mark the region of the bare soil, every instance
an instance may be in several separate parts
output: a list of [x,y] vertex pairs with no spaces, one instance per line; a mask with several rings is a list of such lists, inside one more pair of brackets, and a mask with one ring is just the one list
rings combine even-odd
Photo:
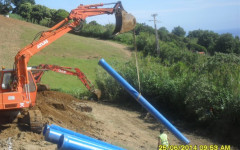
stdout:
[[[147,121],[152,119],[147,116],[143,117],[141,113],[128,110],[107,104],[77,99],[67,94],[54,91],[46,91],[42,92],[39,92],[37,98],[37,105],[34,109],[38,108],[42,112],[44,123],[54,124],[73,130],[91,137],[96,138],[127,149],[140,149],[145,150],[156,149],[158,132],[161,126],[162,125],[154,121]],[[37,134],[30,132],[28,126],[19,126],[13,123],[5,123],[0,126],[0,149],[29,150],[43,150],[56,149],[56,145],[45,141],[43,136],[41,134]],[[183,130],[183,134],[191,141],[191,145],[217,145],[221,146],[221,143],[217,143],[207,138],[196,135]],[[172,145],[180,145],[183,144],[168,131],[166,130]],[[92,112],[82,112],[80,108],[84,106],[88,106],[92,107]],[[235,149],[232,146],[231,149]]]
[[[86,135],[90,135],[91,131],[95,128],[91,126],[91,122],[94,122],[94,120],[85,114],[81,112],[81,106],[86,106],[86,102],[77,99],[69,95],[63,93],[50,91],[46,91],[42,92],[39,92],[37,98],[37,106],[32,109],[37,109],[41,110],[43,118],[43,122],[49,124],[55,124],[75,131],[80,132]],[[25,149],[29,150],[36,149],[55,149],[57,145],[54,145],[45,141],[42,135],[29,132],[29,128],[27,125],[23,125],[19,126],[15,123],[4,122],[6,124],[1,124],[0,129],[0,146],[3,149],[8,149],[11,144],[13,149]]]

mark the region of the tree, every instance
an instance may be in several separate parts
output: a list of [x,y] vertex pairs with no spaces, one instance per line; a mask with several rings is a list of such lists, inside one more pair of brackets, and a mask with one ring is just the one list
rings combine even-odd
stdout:
[[43,18],[44,18],[44,12],[45,14],[44,9],[45,6],[39,5],[33,5],[31,14],[31,18],[33,22],[37,21],[38,25]]
[[61,21],[69,15],[69,12],[65,11],[67,10],[62,9],[58,9],[55,13],[52,19],[55,23],[57,23]]
[[165,27],[161,27],[161,29],[160,27],[158,31],[159,37],[159,39],[163,41],[168,41],[169,37],[168,36],[169,32]]
[[96,25],[100,25],[94,20],[90,22],[89,21],[89,25],[94,25],[92,26]]
[[21,4],[28,3],[33,4],[31,5],[35,5],[35,0],[11,0],[12,3],[15,7],[13,11],[15,13],[17,13],[19,8]]
[[11,0],[0,0],[0,14],[6,15],[7,14],[11,11],[12,11]]
[[204,30],[206,31],[203,31],[203,32],[198,39],[197,45],[198,44],[204,46],[208,51],[211,54],[215,53],[214,52],[214,48],[217,40],[219,36],[216,32],[215,34],[213,31]]
[[155,30],[150,26],[146,25],[145,23],[141,23],[140,25],[138,22],[135,28],[135,32],[137,36],[138,34],[139,36],[140,32],[147,32],[153,34],[155,34]]
[[237,35],[235,38],[235,48],[234,53],[239,54],[240,54],[240,39]]
[[194,51],[203,52],[207,52],[206,48],[202,46],[195,43],[189,43],[187,46],[189,50]]
[[200,30],[189,31],[191,32],[189,32],[187,37],[190,38],[197,38],[201,37],[204,32],[205,31],[198,29]]
[[233,34],[226,33],[228,34],[222,34],[219,38],[216,43],[215,50],[215,51],[225,53],[233,53],[235,49],[235,41],[232,35]]
[[112,24],[107,24],[103,27],[106,29],[101,37],[101,38],[106,39],[110,39],[112,36],[112,34],[114,30],[114,25]]
[[55,25],[56,24],[53,20],[54,17],[56,12],[58,11],[55,9],[49,9],[50,17],[51,18],[45,18],[45,20],[48,20],[47,24],[45,26],[51,27]]
[[43,6],[43,18],[52,18],[52,16],[51,12],[49,8],[45,6]]
[[32,5],[31,3],[23,3],[25,4],[21,4],[18,10],[18,14],[24,18],[28,21],[31,19]]
[[172,31],[172,34],[176,35],[180,37],[184,37],[186,33],[182,27],[178,26],[179,27],[175,27]]

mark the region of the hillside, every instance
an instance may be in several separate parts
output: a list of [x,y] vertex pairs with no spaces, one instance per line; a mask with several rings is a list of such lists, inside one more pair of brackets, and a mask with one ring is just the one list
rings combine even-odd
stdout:
[[[64,36],[57,40],[47,47],[35,55],[30,59],[29,66],[35,66],[41,64],[53,64],[61,66],[76,67],[80,69],[87,76],[90,81],[94,82],[96,76],[95,71],[98,67],[97,63],[101,57],[108,61],[112,61],[116,60],[124,61],[131,57],[131,53],[127,47],[113,42],[100,40],[91,38],[87,38],[70,34],[65,34]],[[14,58],[18,51],[22,48],[31,43],[36,34],[41,31],[47,30],[47,28],[45,27],[22,21],[4,17],[5,16],[0,16],[0,50],[1,58],[0,62],[1,66],[5,66],[7,68],[12,68],[14,62]],[[82,83],[77,81],[76,77],[68,76],[66,81],[66,76],[59,74],[51,72],[47,72],[44,76],[42,80],[43,83],[47,83],[52,89],[57,89],[68,92],[72,93],[76,91],[82,91],[86,90]]]
[[[145,114],[138,112],[129,110],[125,108],[109,104],[97,102],[79,100],[69,95],[53,91],[46,91],[38,93],[37,107],[42,111],[43,117],[45,123],[53,123],[108,142],[128,149],[155,149],[157,145],[157,137],[161,125],[153,119]],[[49,64],[55,64],[63,66],[76,67],[80,68],[88,77],[93,82],[95,78],[95,71],[98,67],[97,62],[102,57],[111,62],[115,60],[126,61],[131,55],[127,47],[110,41],[105,41],[67,34],[39,53],[32,58],[29,65],[37,65],[42,63]],[[13,63],[14,57],[19,50],[31,42],[35,35],[38,31],[46,30],[47,28],[29,23],[0,16],[0,63],[6,67],[11,68]],[[56,145],[46,142],[41,135],[34,134],[28,131],[26,127],[22,128],[18,128],[15,124],[7,124],[0,124],[0,149],[9,149],[9,145],[12,145],[13,149],[27,149],[25,150],[38,149],[44,150],[51,149],[55,149]],[[52,88],[57,89],[61,88],[62,91],[85,90],[80,81],[73,77],[67,77],[59,74],[48,72],[44,77],[43,82],[48,83]],[[210,138],[206,138],[210,136],[200,130],[194,129],[189,129],[180,121],[169,120],[191,141],[190,145],[222,145],[225,143],[219,143]],[[166,131],[169,137],[171,145],[182,145],[169,131]],[[93,111],[89,113],[80,111],[79,105],[86,105],[92,107]],[[64,106],[62,107],[55,107],[57,106]]]

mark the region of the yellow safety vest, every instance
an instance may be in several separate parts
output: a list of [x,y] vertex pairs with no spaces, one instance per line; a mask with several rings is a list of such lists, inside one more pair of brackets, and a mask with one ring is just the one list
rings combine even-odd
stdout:
[[159,138],[161,139],[161,143],[160,144],[162,145],[169,146],[168,139],[167,140],[167,136],[164,132],[163,134],[160,134]]

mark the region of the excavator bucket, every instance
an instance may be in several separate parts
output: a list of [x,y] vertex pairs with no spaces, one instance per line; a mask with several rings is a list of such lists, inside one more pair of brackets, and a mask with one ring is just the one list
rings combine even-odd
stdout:
[[136,20],[134,16],[128,13],[124,10],[120,8],[118,9],[117,9],[115,14],[116,20],[116,25],[115,29],[113,33],[113,35],[117,35],[117,34],[126,32],[130,31],[134,29],[136,25]]
[[95,89],[93,93],[97,96],[98,100],[101,98],[101,90],[97,89]]

